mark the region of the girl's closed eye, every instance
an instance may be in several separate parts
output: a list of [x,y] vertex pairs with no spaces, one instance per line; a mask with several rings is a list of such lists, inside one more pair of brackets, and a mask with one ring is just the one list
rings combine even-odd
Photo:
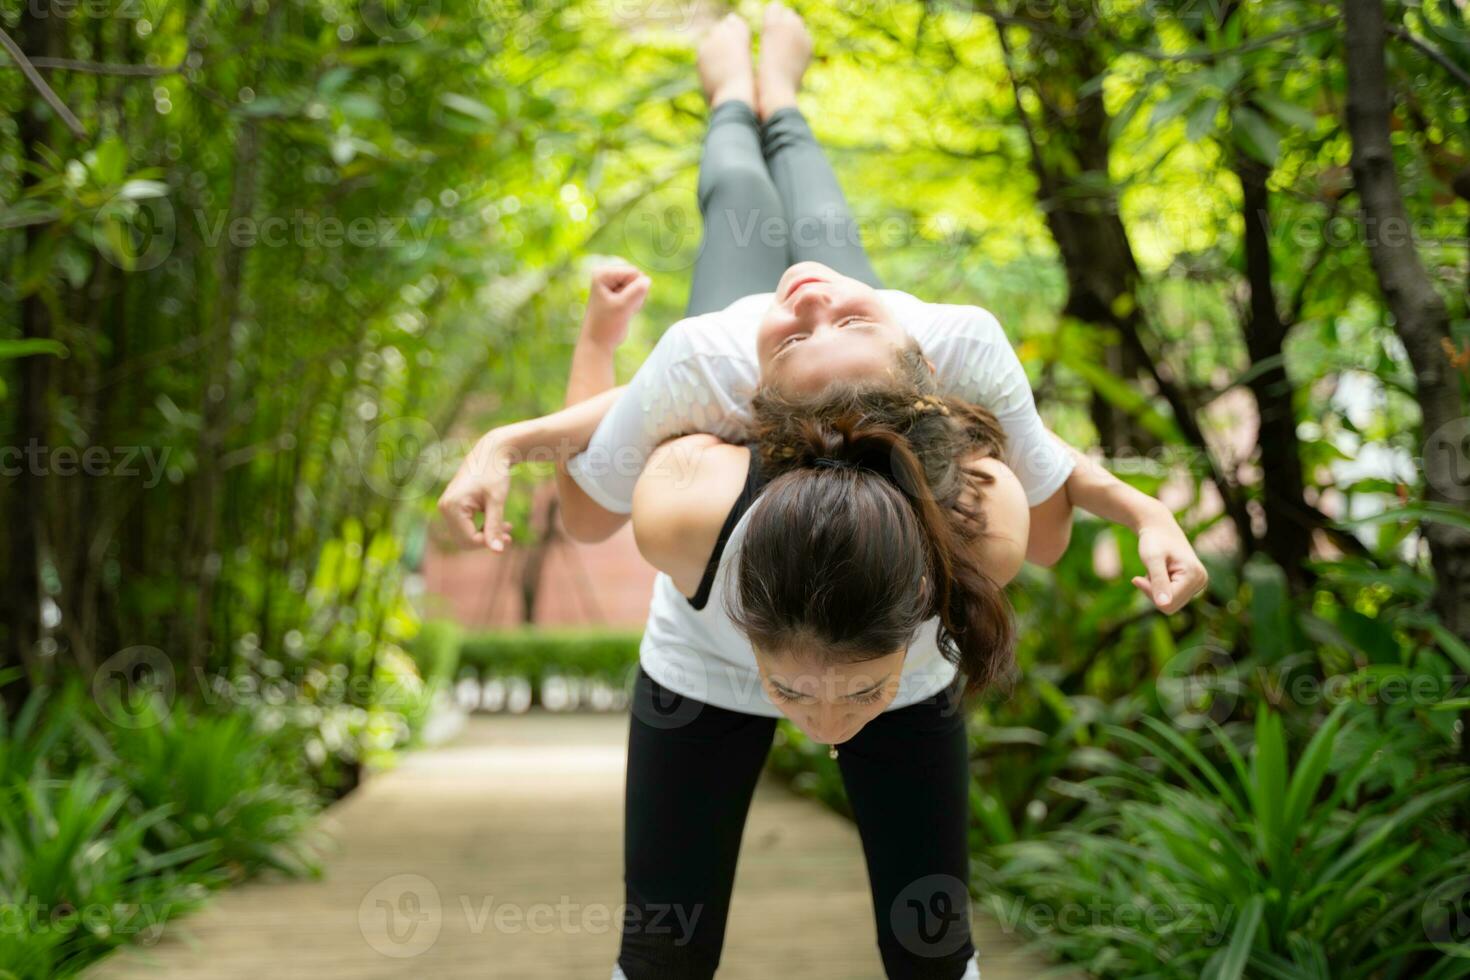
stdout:
[[867,705],[877,702],[883,696],[883,688],[880,687],[860,695],[855,696],[848,699],[852,704]]

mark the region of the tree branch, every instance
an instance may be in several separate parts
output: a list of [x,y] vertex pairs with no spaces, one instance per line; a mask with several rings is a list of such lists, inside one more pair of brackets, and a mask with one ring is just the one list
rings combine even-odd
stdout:
[[1145,49],[1128,49],[1130,53],[1158,61],[1187,62],[1215,62],[1221,58],[1234,56],[1267,47],[1277,41],[1315,33],[1334,28],[1339,21],[1333,19],[1326,19],[1305,25],[1280,31],[1254,39],[1231,48],[1216,50],[1211,49],[1187,51],[1176,53]]
[[181,73],[185,67],[182,62],[173,66],[158,66],[118,63],[105,63],[63,58],[33,58],[29,61],[34,67],[40,69],[72,71],[91,74],[144,77],[157,77]]
[[1459,81],[1461,85],[1470,88],[1470,75],[1438,49],[1400,25],[1386,23],[1385,28],[1387,33],[1404,41],[1418,50],[1444,69]]
[[64,103],[39,73],[34,65],[18,45],[4,30],[0,27],[0,44],[40,95],[62,120],[77,139],[87,141],[89,137],[81,122]]

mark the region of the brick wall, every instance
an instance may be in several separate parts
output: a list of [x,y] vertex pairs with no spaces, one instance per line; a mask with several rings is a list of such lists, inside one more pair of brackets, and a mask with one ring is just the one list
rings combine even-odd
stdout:
[[[645,622],[656,572],[639,555],[630,525],[626,525],[609,540],[593,545],[574,544],[559,526],[542,566],[537,593],[535,624],[549,626],[598,625],[640,628]],[[501,555],[487,550],[460,551],[449,544],[441,526],[434,529],[424,556],[423,572],[428,610],[471,628],[513,627],[525,622],[521,580],[528,556],[528,550],[516,547]]]

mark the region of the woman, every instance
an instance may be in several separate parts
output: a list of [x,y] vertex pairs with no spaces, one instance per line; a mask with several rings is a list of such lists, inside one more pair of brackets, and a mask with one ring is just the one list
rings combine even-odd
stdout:
[[[440,502],[464,536],[498,547],[505,455],[562,439],[580,446],[606,410],[597,438],[633,450],[634,464],[597,469],[588,458],[558,474],[569,527],[585,538],[608,533],[632,512],[640,546],[661,571],[640,660],[630,729],[625,849],[628,908],[616,977],[709,977],[718,963],[738,847],[749,799],[780,714],[834,747],[867,853],[882,958],[889,977],[978,977],[968,931],[967,750],[954,662],[941,654],[942,631],[966,632],[948,597],[984,602],[1048,533],[1057,554],[1072,501],[1137,529],[1152,579],[1134,579],[1163,608],[1178,608],[1202,582],[1202,571],[1169,512],[1092,467],[1083,467],[1041,428],[1024,377],[995,321],[968,307],[939,307],[882,290],[853,235],[800,237],[805,217],[829,229],[850,227],[841,193],[793,101],[811,43],[794,13],[767,8],[759,86],[739,19],[722,20],[700,50],[700,70],[713,109],[699,186],[707,237],[695,272],[689,319],[671,329],[632,384],[638,395],[614,400],[610,354],[648,285],[637,276],[593,291],[607,318],[591,317],[574,360],[566,413],[487,436]],[[914,435],[959,405],[936,396],[940,384],[998,409],[999,427],[987,445],[980,426],[941,425],[923,439]],[[768,383],[756,410],[762,455],[700,435],[665,443],[663,437],[697,429],[731,432],[753,390],[751,376]],[[1004,674],[1005,645],[975,643],[969,680]],[[866,558],[799,537],[804,531],[845,527]],[[791,232],[788,242],[738,233],[774,217]],[[806,571],[823,568],[815,589],[850,603],[823,613]],[[975,630],[1005,629],[994,609],[975,610]],[[1010,535],[961,530],[966,511]],[[752,358],[738,329],[759,317]],[[857,643],[832,634],[860,619]],[[886,635],[874,625],[907,604]],[[802,419],[800,432],[781,432],[782,419]],[[484,511],[487,530],[474,532],[472,515]],[[866,584],[875,599],[851,604]],[[1022,462],[1013,475],[995,457]]]

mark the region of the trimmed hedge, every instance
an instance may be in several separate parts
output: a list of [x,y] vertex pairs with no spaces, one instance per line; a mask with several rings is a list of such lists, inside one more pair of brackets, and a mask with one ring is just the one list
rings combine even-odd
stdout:
[[586,682],[599,682],[615,689],[624,688],[637,664],[641,631],[625,630],[557,628],[553,629],[527,628],[476,633],[464,637],[459,646],[459,676],[473,675],[483,681],[492,678],[522,678],[531,685],[535,702],[541,704],[543,682],[550,677],[572,678]]

